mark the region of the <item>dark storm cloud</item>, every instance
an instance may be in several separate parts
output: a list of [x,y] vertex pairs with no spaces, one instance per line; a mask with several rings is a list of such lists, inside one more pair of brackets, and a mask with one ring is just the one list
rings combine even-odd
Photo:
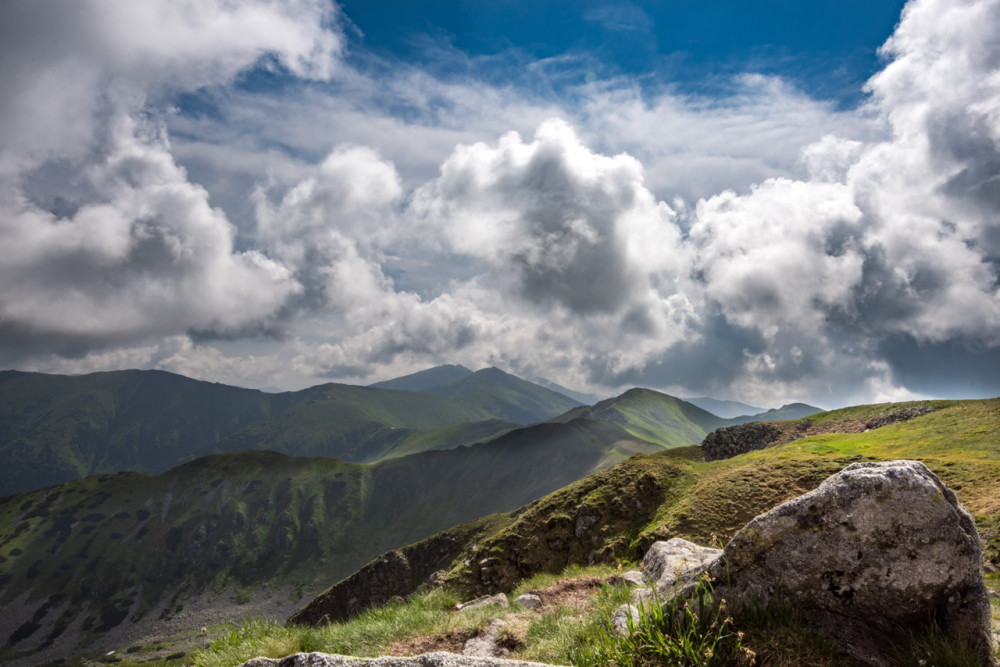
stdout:
[[766,343],[758,333],[732,324],[717,312],[706,318],[696,338],[675,344],[644,367],[617,371],[608,367],[607,359],[597,356],[587,359],[590,382],[611,386],[628,385],[651,386],[683,386],[694,391],[720,392],[725,390],[728,384],[744,375],[748,355],[758,354],[766,349]]
[[1000,347],[986,348],[980,341],[955,339],[940,343],[921,342],[908,335],[894,335],[886,338],[880,342],[878,352],[888,363],[896,381],[916,392],[932,395],[960,398],[971,398],[987,396],[1000,396]]

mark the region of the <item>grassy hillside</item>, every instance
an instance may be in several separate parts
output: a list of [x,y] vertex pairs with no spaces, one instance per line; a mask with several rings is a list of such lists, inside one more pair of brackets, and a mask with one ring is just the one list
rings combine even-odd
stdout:
[[785,431],[803,433],[807,426],[822,430],[857,430],[857,425],[907,406],[926,405],[936,410],[904,422],[856,433],[827,432],[722,461],[703,462],[698,447],[679,447],[652,455],[638,455],[608,470],[576,482],[520,510],[492,535],[478,539],[451,563],[451,582],[467,595],[513,589],[521,580],[541,572],[557,573],[569,565],[639,559],[653,541],[678,536],[706,545],[720,545],[757,514],[818,486],[823,480],[857,459],[921,459],[950,486],[974,516],[982,536],[987,563],[1000,566],[1000,399],[985,401],[943,401],[863,406],[823,413],[812,418],[780,424]]
[[5,471],[0,480],[0,495],[45,486],[95,473],[125,470],[162,471],[194,455],[213,451],[215,443],[248,425],[310,398],[305,394],[271,394],[188,379],[160,371],[124,371],[75,376],[65,376],[5,371],[0,372],[0,467]]
[[[11,651],[43,647],[77,632],[85,644],[107,632],[140,622],[151,626],[207,597],[234,592],[243,599],[270,594],[282,596],[311,594],[354,571],[377,554],[487,514],[508,511],[640,451],[650,451],[656,447],[635,441],[615,425],[578,420],[565,424],[543,424],[512,432],[484,445],[420,453],[367,466],[326,458],[294,458],[272,452],[254,451],[208,456],[155,476],[133,473],[92,477],[37,491],[0,498],[0,608],[0,637]],[[229,598],[221,597],[217,606],[229,607]]]
[[619,425],[635,437],[666,448],[697,444],[712,430],[730,423],[690,403],[653,390],[636,388],[630,390],[615,398],[607,399],[589,407],[580,407],[556,418],[552,421],[567,421],[571,419],[582,418],[602,421]]
[[398,455],[430,449],[445,449],[491,439],[518,426],[498,419],[491,410],[471,400],[455,400],[431,394],[332,384],[313,387],[311,400],[254,423],[218,443],[214,451],[231,452],[253,449],[267,449],[299,456],[330,456],[354,462],[372,462]]
[[[824,479],[857,459],[887,460],[905,458],[921,460],[948,484],[975,518],[983,538],[987,561],[1000,567],[1000,398],[987,401],[944,401],[855,407],[824,413],[807,420],[814,426],[851,428],[854,424],[902,407],[927,404],[939,409],[907,421],[859,433],[828,433],[801,438],[785,444],[720,461],[702,462],[696,448],[681,448],[631,460],[597,476],[609,482],[583,480],[541,501],[518,517],[517,524],[479,543],[479,554],[487,554],[513,567],[498,587],[507,588],[538,570],[555,571],[596,550],[607,560],[639,557],[652,541],[678,536],[703,544],[723,542],[757,514],[818,486]],[[649,474],[664,487],[664,497],[653,517],[636,532],[622,531],[616,523],[620,514],[613,500],[628,494],[628,482]],[[565,515],[583,503],[591,505],[610,525],[579,539],[566,538],[571,548],[552,554],[545,546],[551,538],[548,517],[554,513]],[[524,538],[540,545],[538,556],[526,561],[523,546],[515,559],[509,546]],[[472,582],[478,574],[460,566],[455,571],[459,580]],[[785,425],[792,430],[803,430],[804,420]]]

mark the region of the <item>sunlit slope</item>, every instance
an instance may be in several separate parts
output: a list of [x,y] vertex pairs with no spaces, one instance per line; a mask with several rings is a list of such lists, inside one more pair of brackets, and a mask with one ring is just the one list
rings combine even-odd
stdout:
[[580,405],[580,402],[557,392],[519,378],[496,368],[486,368],[447,384],[426,388],[423,392],[449,397],[462,402],[470,401],[474,404],[483,406],[501,419],[525,425],[542,421],[554,417]]
[[711,431],[732,422],[718,417],[688,402],[653,390],[637,388],[628,391],[617,397],[605,400],[589,407],[580,407],[558,417],[553,421],[567,421],[571,419],[582,418],[616,424],[635,437],[665,448],[697,444]]

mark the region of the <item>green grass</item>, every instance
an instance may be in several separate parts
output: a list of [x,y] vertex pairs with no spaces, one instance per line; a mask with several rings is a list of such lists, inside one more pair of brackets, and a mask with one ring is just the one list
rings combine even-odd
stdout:
[[658,665],[675,665],[679,667],[731,667],[754,664],[754,652],[743,645],[744,633],[736,628],[723,600],[716,597],[711,581],[704,577],[697,584],[690,598],[678,596],[665,601],[654,601],[638,608],[638,620],[628,619],[628,631],[622,635],[612,628],[606,619],[580,645],[569,650],[568,655],[574,667],[652,667]]
[[349,621],[321,627],[285,626],[259,619],[249,619],[240,626],[233,627],[208,648],[193,657],[194,664],[200,667],[230,667],[257,656],[280,658],[298,652],[320,652],[370,657],[386,654],[394,643],[417,636],[438,635],[449,633],[471,633],[486,624],[497,612],[492,608],[472,609],[456,615],[452,610],[461,599],[444,588],[413,596],[408,602],[397,602],[369,610]]

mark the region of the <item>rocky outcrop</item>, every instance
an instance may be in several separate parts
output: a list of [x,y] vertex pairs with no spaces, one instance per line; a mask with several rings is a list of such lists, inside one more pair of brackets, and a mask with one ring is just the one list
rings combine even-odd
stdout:
[[395,597],[408,595],[431,578],[458,556],[465,544],[465,540],[446,531],[434,537],[406,548],[389,552],[372,561],[350,577],[334,585],[290,617],[289,623],[300,625],[322,625],[349,618],[369,608],[387,603]]
[[735,426],[719,428],[708,435],[701,444],[702,453],[706,461],[726,459],[755,450],[763,449],[780,438],[782,434],[782,430],[771,424],[763,422],[752,422]]
[[760,515],[740,530],[706,571],[716,579],[716,595],[727,599],[736,613],[778,597],[792,604],[801,619],[839,642],[861,665],[884,665],[880,652],[886,638],[901,628],[916,628],[932,620],[947,634],[979,651],[984,665],[991,665],[990,608],[984,580],[980,541],[971,515],[959,504],[953,492],[923,464],[915,461],[854,463],[825,481],[819,488]]
[[467,656],[444,652],[436,652],[410,657],[397,657],[361,658],[320,653],[300,653],[278,660],[266,658],[256,658],[244,663],[239,667],[550,667],[541,663],[495,658]]
[[[642,561],[641,572],[627,573],[621,576],[621,584],[636,586],[632,591],[631,598],[634,604],[623,605],[617,609],[611,620],[612,627],[618,632],[623,634],[627,632],[629,618],[634,622],[638,619],[639,609],[636,605],[649,605],[655,600],[664,600],[674,595],[686,581],[702,571],[722,554],[722,550],[700,546],[682,538],[673,538],[667,541],[656,542],[649,548]],[[628,577],[637,573],[641,577],[637,583],[635,576]]]
[[897,409],[867,421],[865,425],[867,429],[874,429],[908,420],[928,413],[933,411],[934,407],[923,405]]

